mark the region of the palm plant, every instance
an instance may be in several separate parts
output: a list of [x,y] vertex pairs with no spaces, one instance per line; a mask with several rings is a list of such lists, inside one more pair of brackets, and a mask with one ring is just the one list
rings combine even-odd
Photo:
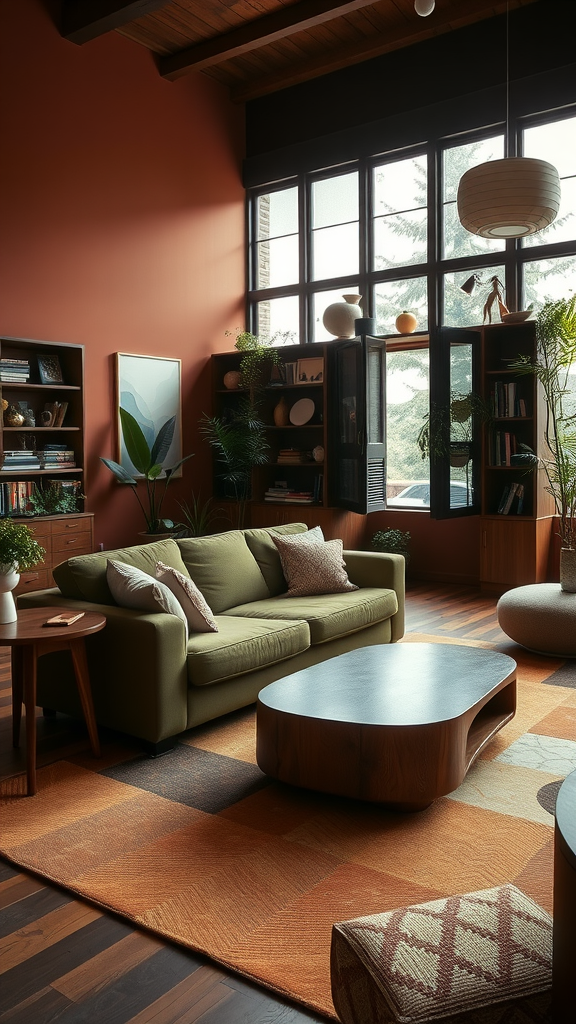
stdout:
[[[150,534],[172,529],[174,525],[173,520],[162,518],[161,511],[168,484],[175,472],[191,455],[186,456],[170,467],[162,466],[172,443],[176,421],[174,416],[168,419],[159,430],[151,449],[137,420],[126,409],[119,408],[123,438],[128,455],[137,472],[144,478],[146,491],[146,506],[138,494],[138,479],[117,462],[101,457],[101,461],[109,468],[119,482],[130,485],[144,515],[146,523],[146,532]],[[163,485],[156,491],[161,480]]]
[[237,526],[240,530],[244,525],[247,502],[250,496],[250,486],[252,469],[267,462],[268,443],[266,439],[264,422],[260,419],[256,408],[250,399],[240,401],[235,410],[229,412],[227,416],[204,417],[200,424],[200,430],[214,449],[219,467],[216,474],[237,504]]
[[576,410],[569,409],[574,403],[574,395],[570,387],[569,374],[576,365],[576,295],[569,299],[562,299],[546,303],[536,317],[536,355],[534,359],[520,355],[510,366],[518,373],[533,374],[542,386],[546,407],[544,434],[547,453],[540,456],[526,447],[519,455],[528,464],[542,467],[548,480],[547,490],[552,496],[559,521],[559,531],[562,547],[570,549],[576,548]]

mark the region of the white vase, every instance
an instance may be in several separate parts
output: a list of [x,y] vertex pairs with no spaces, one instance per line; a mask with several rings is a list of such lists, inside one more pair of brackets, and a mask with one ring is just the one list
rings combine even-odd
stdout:
[[563,591],[569,593],[576,593],[576,549],[568,548],[561,548],[560,553],[560,586]]
[[355,336],[355,320],[364,316],[358,303],[361,298],[359,294],[343,294],[343,301],[330,304],[324,312],[322,320],[324,326],[328,332],[338,338],[351,338]]
[[16,606],[12,592],[19,582],[20,576],[13,566],[0,565],[0,623],[4,624],[12,622],[17,620],[17,611]]

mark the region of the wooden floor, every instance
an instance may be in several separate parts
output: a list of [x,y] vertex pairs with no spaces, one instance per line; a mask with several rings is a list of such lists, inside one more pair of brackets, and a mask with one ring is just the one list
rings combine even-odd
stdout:
[[[324,1019],[281,1000],[204,959],[138,930],[113,915],[106,914],[56,888],[19,871],[0,859],[0,1024],[192,1024],[303,1024]],[[495,613],[496,599],[475,589],[417,584],[408,587],[406,632],[497,642],[506,639],[498,627]],[[11,703],[9,650],[0,648],[0,778],[14,777],[14,790],[23,785],[23,752],[14,751],[11,744]],[[89,747],[83,728],[60,718],[38,720],[38,764],[49,763]]]

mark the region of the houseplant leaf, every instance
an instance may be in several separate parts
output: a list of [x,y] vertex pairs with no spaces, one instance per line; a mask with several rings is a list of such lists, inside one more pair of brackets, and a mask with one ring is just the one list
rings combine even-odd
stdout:
[[108,467],[120,482],[136,485],[137,481],[126,469],[116,462],[107,458],[101,457],[101,461]]
[[173,440],[176,419],[173,415],[163,425],[160,429],[154,441],[150,454],[150,460],[151,464],[159,463],[162,464],[167,455]]
[[129,458],[138,472],[146,476],[154,461],[151,456],[151,451],[141,428],[136,419],[126,410],[121,407],[119,410],[124,441]]

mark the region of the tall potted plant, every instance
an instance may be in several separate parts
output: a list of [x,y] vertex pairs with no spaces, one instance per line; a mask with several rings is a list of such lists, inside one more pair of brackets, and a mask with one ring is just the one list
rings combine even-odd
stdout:
[[163,463],[171,446],[175,427],[175,416],[169,418],[160,428],[151,449],[138,422],[127,410],[119,408],[123,438],[129,458],[138,472],[142,474],[145,486],[145,496],[143,501],[138,491],[138,480],[122,466],[113,460],[101,457],[101,461],[109,468],[119,482],[131,486],[145,518],[147,534],[157,534],[164,531],[170,531],[174,526],[173,521],[162,517],[162,508],[169,481],[175,472],[192,454],[184,457],[170,467],[165,467]]
[[28,570],[43,559],[46,550],[34,539],[33,533],[27,525],[13,522],[10,518],[2,518],[0,522],[0,623],[6,623],[15,621],[17,617],[16,608],[12,592],[19,582],[20,572]]
[[546,408],[544,435],[546,450],[541,456],[526,448],[521,453],[521,457],[530,464],[540,466],[546,474],[548,483],[547,490],[552,496],[559,521],[559,533],[561,544],[560,569],[560,581],[562,589],[569,592],[576,592],[576,411],[573,407],[575,398],[569,379],[570,372],[576,365],[576,295],[569,299],[562,299],[546,303],[536,317],[536,354],[534,359],[520,355],[512,364],[512,369],[519,373],[533,374],[542,386]]

